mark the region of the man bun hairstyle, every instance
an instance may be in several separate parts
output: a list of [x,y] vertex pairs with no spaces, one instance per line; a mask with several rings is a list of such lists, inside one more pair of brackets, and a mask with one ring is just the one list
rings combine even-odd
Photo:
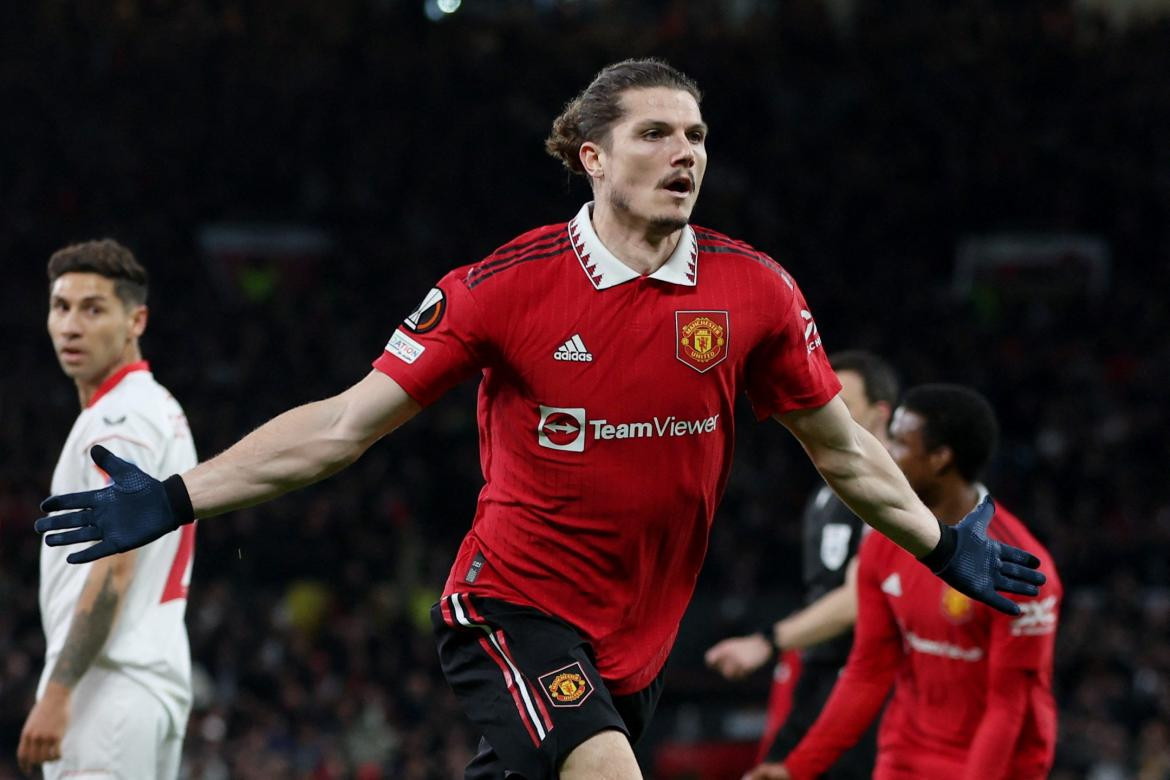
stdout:
[[835,372],[848,371],[855,372],[863,381],[866,399],[871,404],[885,402],[892,408],[896,405],[899,393],[899,382],[897,374],[889,363],[874,353],[864,350],[845,350],[829,355],[829,361]]
[[146,304],[148,292],[148,274],[129,249],[111,238],[73,244],[58,250],[50,257],[47,269],[50,286],[62,275],[72,272],[94,273],[114,281],[116,294],[127,308]]
[[920,385],[909,390],[901,402],[902,407],[921,416],[924,421],[923,442],[929,452],[945,445],[953,452],[955,465],[961,476],[968,482],[977,482],[990,460],[996,446],[999,432],[995,414],[990,404],[981,394],[965,386],[941,383]]
[[546,151],[561,162],[570,172],[587,176],[580,160],[580,149],[584,142],[607,144],[612,125],[622,118],[624,110],[619,97],[627,90],[663,87],[689,92],[699,104],[703,96],[696,83],[690,78],[664,61],[656,58],[628,59],[608,66],[601,70],[583,91],[567,103],[562,112],[553,122],[551,133],[545,141]]

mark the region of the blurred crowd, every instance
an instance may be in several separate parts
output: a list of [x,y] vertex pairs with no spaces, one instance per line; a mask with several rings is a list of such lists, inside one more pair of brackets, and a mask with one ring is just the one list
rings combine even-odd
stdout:
[[[10,9],[0,32],[0,214],[0,319],[7,357],[0,379],[0,779],[15,775],[13,754],[44,655],[37,608],[37,508],[77,408],[76,392],[57,366],[45,334],[45,260],[59,245],[109,234],[129,244],[152,272],[151,322],[142,346],[157,375],[186,408],[201,456],[209,456],[282,409],[336,392],[363,375],[398,322],[447,268],[474,261],[525,228],[569,218],[589,193],[540,150],[553,115],[605,63],[631,55],[663,55],[703,85],[711,162],[695,220],[769,251],[801,281],[828,349],[872,348],[901,368],[904,384],[940,380],[972,383],[995,402],[1004,435],[988,485],[1050,547],[1068,588],[1056,658],[1061,734],[1055,778],[1170,779],[1170,320],[1164,300],[1170,288],[1170,25],[1155,18],[1118,30],[1072,2],[835,2],[494,3],[492,18],[469,11],[431,23],[416,4],[383,0],[311,2],[121,0],[115,3],[38,2]],[[459,388],[336,478],[269,505],[202,522],[188,612],[197,688],[183,767],[187,778],[456,778],[476,741],[439,673],[427,615],[471,516],[480,483],[472,386]],[[800,590],[798,509],[816,477],[789,435],[742,412],[737,461],[712,537],[710,556],[674,656],[655,740],[679,739],[680,712],[762,707],[767,679],[728,691],[701,668],[701,647],[756,623]],[[1025,289],[1001,277],[958,296],[951,281],[957,245],[965,236],[1003,233],[1095,235],[1110,247],[1108,285],[1098,292],[1053,278]],[[326,247],[223,253],[198,241],[206,226],[312,226],[330,236]]]

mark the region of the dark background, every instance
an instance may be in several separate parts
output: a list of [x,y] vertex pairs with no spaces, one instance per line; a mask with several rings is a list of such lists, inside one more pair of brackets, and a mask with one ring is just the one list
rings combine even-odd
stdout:
[[[12,3],[0,25],[0,344],[0,778],[15,776],[15,748],[44,654],[36,603],[37,539],[30,529],[78,404],[74,386],[60,374],[45,333],[47,256],[65,243],[110,235],[129,245],[152,272],[152,320],[143,345],[157,377],[183,402],[204,458],[288,406],[333,394],[364,375],[395,326],[446,269],[478,259],[526,228],[569,219],[589,193],[541,151],[552,118],[603,64],[629,56],[661,55],[696,78],[705,90],[711,164],[694,219],[770,252],[802,282],[828,350],[868,347],[890,358],[907,384],[941,380],[971,383],[994,400],[1004,433],[988,485],[1049,544],[1068,588],[1056,658],[1061,727],[1056,778],[1170,778],[1170,428],[1168,424],[1170,248],[1170,24],[1158,12],[1123,14],[1139,4],[907,0],[679,2],[473,2],[435,22],[416,0],[124,1]],[[189,778],[456,778],[474,739],[439,675],[426,617],[469,519],[480,483],[471,385],[458,389],[336,478],[270,505],[202,523],[188,615],[198,688],[183,770]],[[798,507],[816,479],[795,442],[776,424],[752,424],[742,409],[737,462],[712,535],[710,556],[669,668],[668,694],[641,752],[649,768],[663,743],[751,739],[769,682],[766,672],[733,687],[701,669],[701,652],[713,641],[790,609],[799,594]],[[1019,249],[1017,261],[956,290],[957,255],[969,237],[1042,236],[1062,249]],[[1088,260],[1102,261],[1098,284],[1081,272]]]

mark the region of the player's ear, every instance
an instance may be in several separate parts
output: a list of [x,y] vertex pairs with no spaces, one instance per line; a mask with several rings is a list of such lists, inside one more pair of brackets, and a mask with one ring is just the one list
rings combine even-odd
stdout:
[[584,141],[579,150],[579,159],[586,174],[594,181],[601,179],[604,175],[605,152],[601,145],[592,141]]
[[144,304],[140,304],[132,307],[129,313],[131,329],[131,334],[137,338],[142,336],[145,331],[148,320],[148,307]]
[[941,445],[930,452],[928,457],[933,473],[940,475],[952,467],[955,461],[955,455],[953,450],[947,445]]

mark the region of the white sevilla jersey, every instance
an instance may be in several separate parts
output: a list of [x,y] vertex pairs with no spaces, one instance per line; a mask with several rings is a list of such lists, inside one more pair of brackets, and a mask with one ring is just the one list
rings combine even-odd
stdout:
[[[137,550],[132,580],[107,643],[93,664],[117,669],[155,694],[168,710],[175,732],[183,735],[191,702],[190,660],[188,639],[184,621],[187,591],[193,560],[195,523],[184,526]],[[64,447],[52,478],[52,495],[98,489],[109,483],[106,475],[92,461],[89,450],[97,443],[158,479],[187,470],[198,463],[184,411],[166,389],[157,383],[144,361],[127,366],[108,379],[77,418]],[[83,546],[50,547],[42,543],[40,561],[40,606],[47,647],[45,668],[37,691],[40,698],[69,634],[76,606],[92,564],[67,564],[66,557]]]

